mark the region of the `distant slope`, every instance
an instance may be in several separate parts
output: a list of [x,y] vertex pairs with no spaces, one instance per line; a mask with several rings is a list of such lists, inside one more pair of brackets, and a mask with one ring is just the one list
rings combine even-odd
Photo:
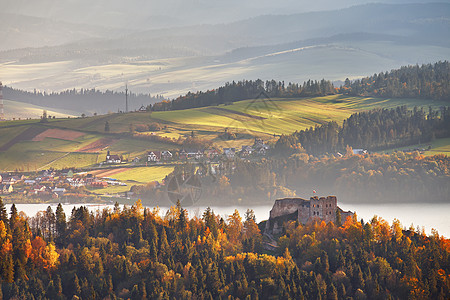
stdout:
[[4,111],[6,120],[19,119],[25,119],[29,118],[36,119],[40,118],[42,115],[44,110],[46,110],[49,116],[54,116],[57,118],[67,118],[68,116],[73,117],[82,114],[78,112],[61,109],[48,108],[35,105],[27,103],[9,100],[4,100]]

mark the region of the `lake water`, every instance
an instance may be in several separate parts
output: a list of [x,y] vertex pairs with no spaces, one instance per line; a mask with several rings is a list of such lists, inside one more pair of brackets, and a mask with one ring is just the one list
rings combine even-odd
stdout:
[[[339,206],[344,210],[356,211],[359,219],[363,218],[367,222],[375,215],[381,217],[391,223],[395,217],[408,229],[412,223],[416,229],[417,226],[424,227],[426,233],[430,234],[432,228],[438,230],[439,234],[450,238],[450,204],[379,204],[375,205],[369,204],[353,204],[339,203]],[[245,206],[223,207],[216,207],[212,206],[211,208],[215,213],[225,217],[232,214],[237,208],[242,218],[248,207],[254,210],[257,222],[267,220],[272,206],[263,206],[249,207]],[[33,216],[39,211],[46,210],[49,204],[16,204],[18,211],[22,211],[28,216]],[[70,216],[72,209],[83,205],[87,206],[89,210],[95,211],[99,209],[109,208],[112,209],[114,205],[92,204],[64,204],[63,206],[66,216]],[[197,216],[201,216],[207,207],[189,207],[187,209],[190,217]],[[161,207],[161,215],[165,214],[167,207]],[[50,204],[54,212],[55,212],[57,204]],[[6,205],[9,213],[11,205]]]

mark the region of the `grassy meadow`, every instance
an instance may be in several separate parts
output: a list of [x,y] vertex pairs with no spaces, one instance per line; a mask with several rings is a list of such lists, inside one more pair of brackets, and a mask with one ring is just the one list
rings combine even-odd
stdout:
[[95,171],[93,172],[96,176],[101,177],[108,177],[112,178],[117,179],[127,184],[126,186],[109,186],[106,188],[96,189],[92,189],[92,191],[98,194],[115,194],[124,192],[130,190],[131,185],[144,185],[151,182],[157,181],[161,182],[166,176],[172,172],[174,168],[169,166],[151,166],[147,167],[125,168],[118,169],[114,172],[102,171]]

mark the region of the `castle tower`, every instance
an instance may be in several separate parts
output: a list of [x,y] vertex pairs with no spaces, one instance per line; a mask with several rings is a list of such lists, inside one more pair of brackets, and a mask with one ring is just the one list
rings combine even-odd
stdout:
[[2,88],[3,90],[2,82],[0,82],[0,120],[4,120],[5,119],[4,116],[4,108],[3,93]]
[[310,218],[319,218],[327,222],[335,220],[336,215],[337,203],[337,199],[335,196],[321,197],[314,196],[310,198],[310,202],[309,215]]

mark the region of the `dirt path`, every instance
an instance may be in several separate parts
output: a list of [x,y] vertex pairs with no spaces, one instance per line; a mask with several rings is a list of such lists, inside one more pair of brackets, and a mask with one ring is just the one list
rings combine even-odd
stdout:
[[43,166],[39,167],[41,168],[35,169],[38,170],[36,171],[41,170],[50,165],[56,161],[57,161],[69,155],[72,152],[69,152],[65,154],[64,155],[53,160]]

